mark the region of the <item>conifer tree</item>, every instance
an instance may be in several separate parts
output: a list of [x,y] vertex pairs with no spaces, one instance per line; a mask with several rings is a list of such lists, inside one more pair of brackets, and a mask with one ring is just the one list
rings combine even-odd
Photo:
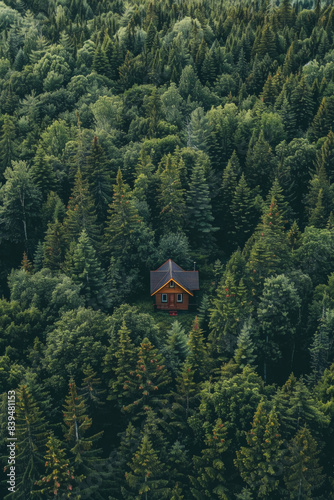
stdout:
[[246,178],[251,188],[258,186],[260,186],[262,193],[267,193],[273,180],[275,173],[275,160],[270,145],[265,139],[263,130],[262,129],[257,140],[249,147],[246,160]]
[[64,437],[70,449],[71,454],[74,458],[75,469],[80,472],[86,475],[90,473],[99,459],[99,450],[93,449],[94,442],[101,438],[103,431],[91,436],[84,437],[92,425],[92,420],[88,415],[86,405],[82,396],[78,395],[76,385],[73,379],[70,378],[68,394],[65,399],[64,410]]
[[251,489],[253,491],[257,493],[258,498],[268,498],[270,493],[277,491],[279,481],[278,476],[280,460],[282,455],[282,440],[280,439],[278,418],[275,410],[266,411],[265,402],[261,401],[254,415],[251,431],[247,435],[247,446],[242,447],[237,453],[235,464],[239,469],[241,476]]
[[134,412],[136,417],[144,414],[151,409],[158,410],[163,408],[167,401],[168,397],[167,388],[171,382],[170,377],[166,368],[162,357],[148,339],[144,338],[140,346],[138,353],[137,366],[132,380],[130,379],[125,390],[129,391],[129,398],[131,402],[125,406],[123,406],[123,410],[127,412]]
[[171,426],[175,427],[183,432],[187,430],[188,428],[187,420],[194,411],[195,406],[198,400],[198,385],[195,381],[195,370],[189,361],[185,361],[179,374],[176,378],[176,390],[173,394],[172,417]]
[[233,227],[231,231],[230,239],[242,247],[252,233],[256,224],[257,214],[251,191],[247,184],[244,174],[242,174],[241,178],[235,190],[231,205],[231,214],[233,222]]
[[42,145],[39,145],[37,149],[33,164],[31,169],[32,175],[36,183],[42,194],[44,201],[50,192],[51,191],[55,190],[57,182],[55,173],[52,166]]
[[128,485],[129,491],[122,490],[124,498],[129,500],[133,498],[150,498],[153,500],[158,500],[168,498],[171,490],[168,487],[168,480],[164,479],[163,466],[158,457],[157,453],[153,448],[150,440],[148,436],[144,435],[140,444],[129,465],[131,470],[125,474]]
[[75,178],[75,183],[70,197],[64,222],[64,227],[69,241],[77,240],[81,234],[83,230],[85,230],[90,239],[96,244],[99,236],[99,230],[97,224],[97,220],[94,203],[89,191],[89,186],[87,180],[83,179],[80,168],[78,168]]
[[113,465],[110,477],[110,486],[109,493],[111,493],[110,500],[119,500],[122,494],[122,490],[126,490],[127,483],[126,482],[126,478],[124,472],[128,464],[131,460],[135,452],[138,448],[139,442],[139,438],[137,430],[130,421],[125,431],[122,434],[116,456],[113,462]]
[[15,126],[13,120],[9,115],[5,114],[3,117],[3,124],[1,129],[0,150],[0,166],[1,164],[0,172],[0,176],[1,182],[3,179],[3,174],[6,168],[11,166],[11,162],[15,157],[15,141],[16,137]]
[[193,167],[190,180],[189,189],[187,192],[187,198],[188,220],[189,236],[198,246],[207,247],[212,243],[213,232],[217,229],[212,226],[213,219],[209,188],[206,181],[203,164],[199,163]]
[[85,229],[84,228],[77,242],[74,247],[72,257],[72,265],[70,270],[70,274],[75,283],[81,285],[81,291],[89,305],[97,304],[101,306],[106,306],[108,302],[104,274],[96,255],[96,252]]
[[[118,405],[122,408],[129,400],[128,391],[130,388],[129,384],[135,380],[136,362],[137,361],[136,356],[137,350],[130,338],[130,332],[123,319],[122,325],[117,335],[118,339],[117,346],[114,347],[114,353],[108,352],[105,358],[105,364],[114,363],[113,376],[109,381],[109,385],[111,392],[110,399],[116,399]],[[110,371],[110,367],[108,365],[106,371]]]
[[16,462],[16,498],[24,499],[28,497],[34,483],[38,478],[43,469],[43,454],[47,438],[47,432],[45,419],[41,411],[27,386],[22,384],[17,392],[17,400],[15,417],[16,421],[15,436],[17,439]]
[[247,365],[254,366],[256,358],[256,354],[254,352],[255,347],[252,338],[252,325],[250,321],[244,323],[241,330],[237,340],[237,347],[234,354],[234,358],[237,365],[242,369]]
[[232,203],[238,183],[238,179],[240,174],[240,164],[236,152],[234,151],[223,173],[222,182],[219,194],[219,206],[217,210],[217,214],[219,219],[219,224],[222,229],[222,235],[221,237],[223,245],[225,243],[226,235],[231,235],[233,232],[234,226],[233,222],[234,220],[231,215],[232,211]]
[[53,223],[49,223],[44,242],[43,249],[44,256],[43,261],[43,266],[48,268],[55,272],[59,271],[65,256],[66,244],[63,224],[62,224],[57,220]]
[[330,182],[332,184],[334,180],[334,134],[332,130],[330,130],[323,145],[322,145],[318,161],[319,166],[324,168]]
[[83,373],[84,377],[81,384],[80,391],[84,399],[87,406],[91,413],[95,410],[98,410],[104,404],[102,400],[106,391],[100,387],[101,383],[101,379],[97,375],[97,374],[91,366],[91,365],[86,366],[88,367],[83,367]]
[[211,432],[207,429],[204,442],[206,446],[201,452],[201,456],[193,456],[194,470],[195,476],[191,477],[191,481],[193,485],[191,489],[195,499],[210,498],[208,499],[217,498],[223,500],[227,500],[226,474],[224,462],[224,456],[228,450],[227,431],[221,419],[219,417],[214,423]]
[[180,231],[184,226],[184,215],[185,210],[184,191],[182,188],[180,180],[180,169],[173,156],[169,155],[165,159],[165,167],[160,176],[161,183],[158,201],[160,209],[160,217],[164,234],[165,233]]
[[77,498],[75,492],[75,488],[81,481],[84,477],[75,474],[74,469],[70,464],[68,459],[65,454],[65,451],[60,440],[51,434],[46,445],[47,449],[45,457],[45,472],[39,480],[35,482],[35,488],[32,492],[32,497],[41,495],[43,499],[49,497],[58,498]]
[[184,330],[179,322],[176,320],[172,325],[171,329],[167,333],[165,348],[163,350],[163,354],[165,358],[167,366],[169,367],[174,375],[177,374],[178,370],[185,360],[189,352],[189,348],[187,344],[188,340]]
[[122,255],[126,255],[129,251],[131,242],[131,235],[141,222],[130,195],[128,185],[124,183],[121,171],[119,169],[117,176],[116,183],[114,186],[113,201],[110,207],[105,233],[105,246],[109,253],[117,259]]
[[83,168],[83,175],[88,182],[89,192],[94,198],[97,215],[99,222],[104,222],[107,216],[108,205],[112,200],[112,185],[110,171],[105,153],[96,136],[94,137],[90,153]]
[[323,97],[318,110],[314,118],[310,127],[308,135],[311,141],[317,141],[318,139],[327,135],[333,126],[334,116],[334,99],[331,97]]
[[189,335],[189,339],[188,343],[189,349],[189,353],[188,360],[195,372],[195,381],[198,382],[201,380],[207,371],[208,367],[207,366],[207,348],[205,344],[203,332],[200,328],[198,322],[198,318],[196,317],[194,322],[193,327]]
[[303,498],[310,500],[314,497],[314,491],[319,490],[323,482],[324,478],[322,474],[322,467],[320,466],[318,457],[319,453],[317,444],[310,431],[307,427],[302,427],[289,444],[288,453],[285,458],[284,480],[290,498]]

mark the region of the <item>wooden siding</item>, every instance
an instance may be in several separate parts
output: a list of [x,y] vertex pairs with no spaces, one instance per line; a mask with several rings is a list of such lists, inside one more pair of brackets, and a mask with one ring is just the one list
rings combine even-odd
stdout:
[[[168,310],[188,310],[189,300],[189,294],[187,293],[180,287],[176,283],[174,288],[170,288],[168,283],[164,288],[162,288],[159,292],[155,294],[155,298],[157,309]],[[183,302],[177,302],[177,294],[182,293],[183,297]],[[162,299],[162,294],[167,294],[167,302],[162,302],[161,297]]]

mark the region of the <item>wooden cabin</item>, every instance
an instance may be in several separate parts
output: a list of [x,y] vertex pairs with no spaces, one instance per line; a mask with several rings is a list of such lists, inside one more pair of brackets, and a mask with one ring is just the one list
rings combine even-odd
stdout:
[[150,278],[151,296],[155,298],[155,308],[159,310],[174,311],[176,314],[178,310],[188,310],[190,305],[193,303],[194,291],[199,290],[199,278],[198,271],[185,271],[173,261],[169,259],[156,270],[150,272]]

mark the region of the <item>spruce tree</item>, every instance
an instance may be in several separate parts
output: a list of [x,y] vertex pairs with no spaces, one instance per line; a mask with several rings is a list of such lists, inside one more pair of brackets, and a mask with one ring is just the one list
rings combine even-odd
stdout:
[[198,246],[207,248],[213,241],[212,237],[214,232],[217,229],[212,226],[213,219],[209,188],[206,181],[203,164],[199,163],[193,167],[190,180],[189,189],[187,192],[187,198],[188,226],[190,240],[194,242]]
[[251,190],[248,185],[243,173],[235,190],[230,209],[233,223],[233,227],[231,230],[230,240],[234,243],[242,247],[253,232],[258,216],[255,206]]
[[31,493],[33,497],[35,496],[45,498],[49,497],[58,498],[78,498],[75,492],[75,488],[84,478],[84,476],[76,475],[66,456],[64,448],[61,447],[62,445],[61,441],[51,434],[46,445],[47,449],[45,457],[45,472],[39,480],[34,483],[35,487]]
[[75,178],[75,182],[67,208],[66,216],[64,222],[64,226],[68,240],[70,241],[75,240],[76,242],[84,229],[95,245],[97,244],[99,235],[99,229],[97,225],[97,219],[95,209],[94,202],[89,191],[89,186],[87,180],[83,179],[81,169],[78,168]]
[[124,488],[122,491],[123,496],[128,500],[135,498],[141,498],[156,500],[169,498],[170,490],[168,487],[168,480],[164,479],[165,475],[163,471],[163,465],[159,459],[157,453],[153,448],[150,440],[148,436],[144,435],[140,444],[129,465],[131,470],[125,473],[126,480],[128,485],[128,492]]
[[252,331],[253,333],[252,325],[250,321],[244,323],[241,330],[237,340],[237,347],[234,354],[234,358],[237,365],[242,369],[247,365],[254,366],[256,358],[256,354],[254,352],[255,348],[254,343],[252,339]]
[[223,500],[228,500],[228,490],[226,486],[226,475],[224,461],[224,457],[227,453],[228,447],[227,432],[226,427],[219,417],[210,430],[206,430],[205,438],[204,442],[206,446],[201,452],[201,456],[193,456],[194,472],[197,475],[191,476],[191,481],[193,486],[191,489],[192,493],[196,499],[208,498],[210,499],[215,498]]
[[320,489],[324,479],[318,456],[319,455],[318,446],[310,431],[307,427],[302,427],[297,433],[294,438],[290,441],[289,445],[288,452],[285,458],[284,481],[290,498],[303,498],[307,500],[314,498],[314,492]]
[[257,493],[258,498],[268,498],[269,495],[277,490],[279,482],[278,475],[280,461],[282,453],[278,419],[275,410],[267,411],[265,407],[265,403],[261,401],[254,415],[252,427],[247,436],[247,446],[242,447],[237,453],[235,464],[239,469],[241,476],[251,489],[253,491]]
[[99,450],[94,449],[94,443],[102,436],[103,431],[99,432],[92,436],[84,436],[92,425],[92,420],[87,413],[87,408],[83,396],[78,395],[76,385],[73,379],[70,378],[68,394],[65,399],[64,410],[64,437],[69,446],[70,452],[74,459],[75,470],[79,473],[88,474],[93,470],[99,460]]
[[165,159],[165,167],[160,176],[161,185],[160,186],[158,202],[160,210],[160,217],[163,233],[168,233],[182,230],[184,226],[184,214],[185,210],[184,191],[182,188],[180,178],[180,169],[174,157],[168,155]]
[[39,145],[37,149],[33,164],[31,169],[32,175],[37,185],[41,192],[44,200],[45,200],[50,192],[51,191],[55,190],[57,182],[55,174],[51,163],[42,145]]
[[112,183],[110,173],[110,168],[105,153],[96,136],[94,137],[89,156],[87,156],[85,164],[83,168],[83,175],[88,182],[89,192],[94,198],[97,215],[99,222],[104,222],[107,216],[108,205],[112,200]]
[[171,381],[170,377],[166,368],[162,357],[148,339],[144,338],[140,346],[138,353],[137,366],[133,378],[129,380],[127,389],[129,392],[130,403],[123,407],[123,411],[135,413],[134,418],[143,415],[151,409],[155,410],[159,410],[163,409],[167,402],[168,398],[168,394],[167,389]]
[[55,272],[59,271],[64,260],[66,247],[66,243],[63,224],[62,224],[57,220],[53,223],[49,223],[44,242],[43,249],[44,256],[43,261],[43,266],[50,269]]
[[259,136],[249,147],[246,160],[246,170],[245,172],[247,181],[252,189],[259,185],[262,193],[267,193],[274,179],[275,171],[275,159],[269,144],[265,139],[263,130],[262,129]]
[[101,383],[101,379],[97,375],[97,374],[91,366],[90,364],[82,369],[84,377],[80,388],[80,392],[84,399],[88,409],[92,412],[100,409],[103,404],[104,395],[106,391],[100,387]]
[[72,265],[69,271],[69,273],[75,283],[81,286],[81,293],[85,298],[88,305],[98,305],[106,307],[108,304],[108,300],[105,280],[103,271],[96,255],[96,252],[86,231],[84,228],[76,244],[74,244],[72,256]]
[[189,348],[187,344],[188,340],[187,336],[185,332],[180,323],[177,320],[173,322],[171,329],[167,332],[167,336],[165,346],[163,350],[163,354],[165,358],[166,364],[171,370],[174,375],[177,374],[181,366],[189,353]]
[[1,164],[0,172],[0,176],[1,182],[3,179],[3,174],[6,168],[11,166],[11,162],[15,157],[15,141],[16,137],[15,126],[13,120],[9,115],[5,114],[2,118],[3,120],[3,124],[1,129],[0,150],[0,166]]
[[192,330],[190,331],[188,344],[189,348],[189,353],[188,360],[195,372],[195,381],[198,382],[202,379],[207,372],[208,368],[207,363],[208,362],[207,355],[207,349],[204,338],[203,332],[200,328],[198,323],[198,319],[196,316],[193,326]]
[[179,374],[176,378],[176,389],[173,393],[172,415],[171,426],[174,427],[184,433],[188,428],[188,419],[193,413],[199,398],[198,389],[198,385],[195,381],[195,370],[189,361],[185,361]]
[[105,247],[106,251],[117,259],[123,255],[127,255],[130,250],[131,244],[131,235],[135,229],[139,227],[141,221],[131,198],[128,185],[124,183],[121,171],[119,169],[117,176],[116,183],[114,186],[113,200],[109,210],[108,218],[105,230]]
[[17,398],[15,418],[16,425],[15,430],[15,437],[17,438],[16,461],[16,491],[15,498],[24,499],[28,497],[32,488],[34,483],[38,478],[43,469],[43,454],[47,438],[47,431],[45,418],[30,391],[27,385],[21,385],[17,392]]

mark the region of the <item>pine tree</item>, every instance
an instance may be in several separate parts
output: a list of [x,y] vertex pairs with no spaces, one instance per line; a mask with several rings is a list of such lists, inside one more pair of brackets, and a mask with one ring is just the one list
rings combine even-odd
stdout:
[[235,464],[239,469],[241,476],[251,489],[253,491],[257,493],[258,498],[267,498],[270,493],[276,491],[279,483],[278,474],[280,461],[282,454],[281,446],[283,441],[280,439],[278,418],[275,410],[267,411],[266,410],[264,401],[261,401],[254,415],[251,431],[247,435],[247,446],[242,447],[237,453]]
[[233,227],[231,231],[230,239],[242,247],[252,233],[256,223],[257,215],[251,191],[247,184],[244,174],[242,174],[241,178],[235,190],[230,209],[233,222]]
[[57,182],[55,173],[52,166],[42,145],[39,145],[37,149],[33,164],[31,169],[32,175],[36,183],[42,194],[44,201],[50,192],[51,191],[55,190]]
[[94,203],[89,191],[89,186],[87,180],[83,179],[80,167],[77,171],[75,178],[75,182],[69,202],[64,223],[64,227],[69,240],[77,240],[81,234],[83,230],[85,230],[90,239],[96,244],[97,244],[99,233],[99,229],[97,225],[97,220]]
[[105,358],[107,366],[105,371],[110,371],[109,363],[114,363],[113,376],[109,381],[109,385],[111,392],[110,399],[116,399],[118,406],[122,408],[127,402],[131,401],[131,395],[129,401],[128,391],[130,388],[129,384],[135,380],[136,362],[136,357],[137,351],[130,338],[130,332],[123,319],[122,325],[117,334],[118,341],[117,341],[113,354],[110,348]]
[[221,419],[219,417],[214,423],[211,432],[207,429],[205,437],[205,442],[206,448],[202,449],[201,456],[193,456],[194,470],[195,476],[191,477],[191,481],[194,487],[190,489],[195,499],[210,498],[208,499],[217,498],[223,500],[229,499],[227,495],[228,491],[226,485],[226,475],[224,461],[224,456],[228,450],[227,431]]
[[254,352],[255,347],[252,338],[252,326],[250,321],[244,323],[240,333],[237,340],[237,347],[234,354],[234,358],[237,365],[242,369],[247,365],[254,366],[256,358],[256,354]]
[[86,366],[88,367],[83,367],[83,373],[84,377],[80,388],[80,392],[84,399],[87,406],[91,413],[96,410],[99,410],[104,403],[101,398],[105,399],[104,398],[105,390],[100,388],[101,383],[101,379],[97,375],[97,374],[91,366],[91,365]]
[[310,375],[309,380],[312,384],[316,384],[320,379],[323,373],[328,366],[329,361],[330,347],[330,335],[329,326],[326,320],[327,319],[324,315],[320,321],[319,326],[313,337],[313,341],[309,349],[311,360],[311,365],[312,371]]
[[333,183],[334,179],[334,134],[332,130],[330,130],[323,145],[322,145],[318,161],[319,166],[325,169],[326,173],[331,184]]
[[64,437],[70,448],[71,454],[74,458],[75,469],[80,472],[86,475],[90,473],[99,460],[99,451],[93,448],[94,442],[98,440],[104,432],[102,431],[92,436],[85,437],[85,435],[92,425],[92,420],[87,414],[87,410],[83,396],[78,395],[76,384],[72,378],[69,383],[69,389],[68,394],[65,399],[64,410]]
[[160,209],[160,216],[163,232],[165,233],[181,231],[184,226],[184,215],[185,210],[184,191],[182,188],[180,180],[180,169],[174,158],[169,154],[165,159],[165,167],[160,176],[161,185],[160,186],[158,202]]
[[126,429],[122,434],[116,456],[114,460],[110,480],[110,486],[109,493],[111,493],[110,500],[119,500],[122,494],[121,492],[125,490],[127,485],[124,470],[126,470],[128,464],[131,460],[135,452],[138,448],[139,442],[138,432],[135,428],[132,423],[129,423]]
[[151,409],[158,410],[163,408],[167,402],[168,396],[166,390],[170,383],[170,377],[166,368],[162,357],[148,339],[144,338],[140,346],[138,353],[137,367],[132,380],[130,379],[128,384],[129,388],[129,397],[131,401],[127,406],[123,406],[123,410],[127,412],[135,412],[136,417],[142,415]]
[[127,255],[130,249],[131,243],[130,237],[134,230],[139,227],[140,221],[139,216],[135,208],[129,192],[129,186],[123,182],[121,170],[119,170],[117,175],[116,184],[114,186],[113,201],[110,207],[105,233],[105,245],[108,252],[117,259],[118,258],[123,255]]
[[313,107],[312,92],[310,88],[303,77],[302,77],[299,83],[296,87],[292,92],[291,97],[291,102],[292,110],[296,117],[298,126],[305,131],[308,127],[312,118],[313,114]]
[[309,221],[309,225],[312,226],[319,228],[323,228],[326,226],[326,222],[327,220],[326,215],[327,215],[324,207],[323,200],[324,196],[323,189],[319,189],[318,196],[316,204],[314,208],[310,214]]
[[189,335],[189,339],[188,343],[190,354],[189,352],[188,360],[195,372],[195,381],[198,382],[201,380],[207,371],[207,348],[205,344],[203,332],[199,327],[197,316],[194,322],[193,327]]
[[189,361],[185,361],[179,374],[176,378],[176,390],[173,394],[172,415],[171,426],[175,427],[183,432],[185,432],[188,428],[188,419],[193,413],[199,397],[198,390],[198,385],[195,381],[195,370]]
[[257,285],[263,283],[264,279],[272,274],[282,271],[288,260],[288,255],[287,238],[284,230],[285,228],[282,217],[278,209],[276,199],[272,198],[269,208],[263,216],[256,235],[257,237],[251,250],[248,264],[250,271],[253,275],[252,281]]
[[50,269],[55,272],[59,271],[65,256],[66,244],[63,224],[62,224],[57,220],[53,223],[49,223],[44,242],[43,249],[44,258],[43,259],[43,266]]
[[318,490],[322,485],[324,478],[322,474],[322,468],[319,463],[318,455],[319,453],[317,444],[310,431],[307,427],[302,427],[289,444],[288,453],[285,458],[285,469],[284,480],[290,499],[303,498],[310,500],[314,497],[314,490]]
[[1,129],[0,150],[0,166],[1,164],[0,173],[0,179],[3,180],[3,174],[6,168],[11,166],[11,162],[15,157],[14,150],[15,152],[15,142],[16,136],[15,127],[14,123],[12,119],[9,115],[5,114],[2,118],[3,120],[3,124]]
[[320,138],[326,136],[333,127],[334,115],[334,99],[331,97],[323,97],[318,110],[314,118],[310,127],[308,135],[311,141],[316,141]]
[[211,244],[213,240],[212,236],[216,229],[212,225],[213,219],[209,188],[206,181],[203,164],[199,163],[193,167],[190,180],[189,189],[187,192],[187,204],[189,236],[192,241],[198,246],[206,248]]
[[163,478],[163,465],[160,461],[157,453],[153,448],[150,440],[148,436],[144,435],[138,449],[133,456],[132,460],[129,464],[131,471],[125,473],[127,483],[130,490],[129,492],[122,490],[123,496],[127,499],[140,498],[144,496],[145,499],[150,497],[153,500],[158,500],[166,498],[169,498],[170,490],[167,486],[168,484],[168,480]]
[[42,478],[35,482],[36,487],[32,492],[32,497],[41,495],[44,499],[51,496],[54,498],[77,498],[74,491],[76,485],[80,484],[80,481],[85,477],[76,475],[65,454],[61,441],[51,434],[46,445],[47,447],[47,451],[45,457],[45,474],[43,474]]
[[16,491],[15,498],[24,499],[28,497],[34,483],[38,478],[43,468],[43,453],[47,439],[47,432],[45,419],[41,411],[27,386],[22,384],[17,392],[17,398],[15,418],[16,423],[15,432],[15,437],[17,438],[16,461]]
[[263,130],[262,129],[257,140],[249,147],[246,160],[246,178],[251,188],[258,186],[260,186],[262,193],[267,193],[274,179],[275,167],[275,160],[270,145],[265,139]]
[[169,367],[174,375],[178,373],[180,366],[182,365],[189,353],[189,348],[187,344],[188,340],[187,336],[185,332],[180,323],[177,320],[173,322],[171,329],[167,332],[167,336],[165,344],[165,348],[163,350],[163,354],[165,358],[167,366]]
[[106,218],[108,206],[112,199],[112,187],[110,171],[105,153],[96,136],[94,137],[90,153],[83,168],[83,177],[87,180],[89,188],[89,192],[94,198],[96,210],[99,222],[104,222]]
[[81,285],[81,291],[89,305],[97,304],[101,306],[107,306],[108,302],[105,280],[103,271],[96,255],[96,252],[85,229],[84,229],[74,247],[72,259],[72,266],[70,270],[70,275],[75,283]]

